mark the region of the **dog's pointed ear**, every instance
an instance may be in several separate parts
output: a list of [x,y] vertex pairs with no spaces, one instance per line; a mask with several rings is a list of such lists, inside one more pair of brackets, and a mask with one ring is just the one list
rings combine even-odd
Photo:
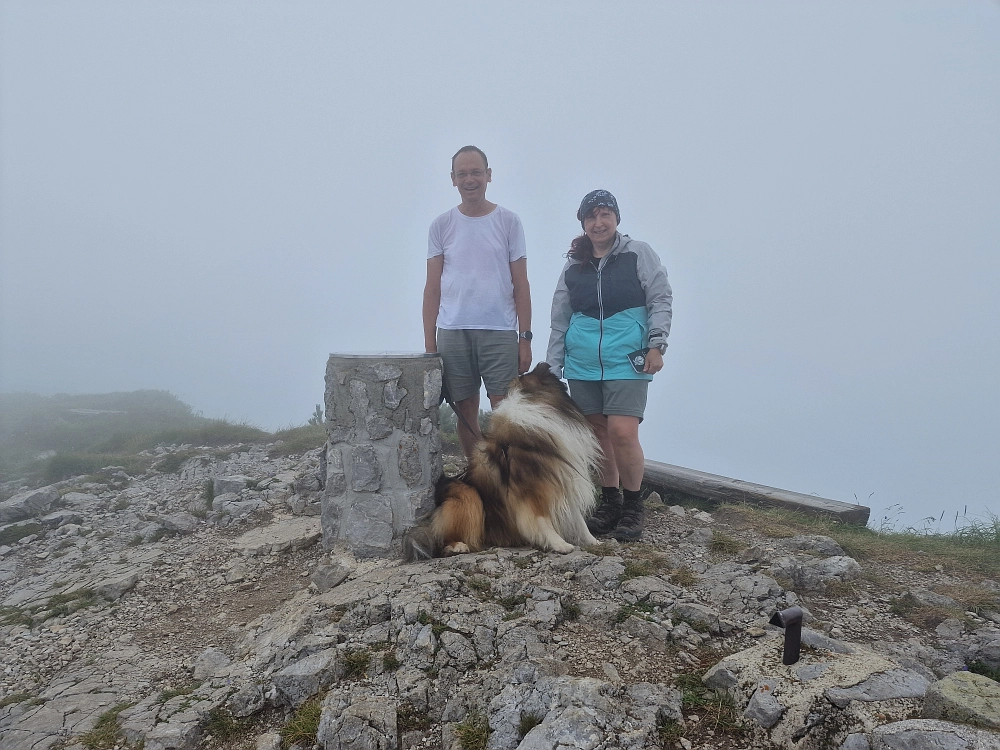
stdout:
[[543,361],[538,363],[534,369],[534,374],[542,375],[550,373],[550,366],[547,362]]

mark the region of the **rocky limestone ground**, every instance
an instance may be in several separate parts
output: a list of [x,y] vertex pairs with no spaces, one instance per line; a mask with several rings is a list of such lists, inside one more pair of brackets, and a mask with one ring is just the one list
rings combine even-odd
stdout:
[[[273,460],[260,448],[219,458],[208,452],[185,460],[177,473],[130,477],[112,467],[98,482],[80,478],[16,495],[0,505],[0,604],[0,750],[63,748],[259,748],[390,749],[723,748],[1000,748],[1000,683],[964,670],[969,663],[1000,671],[1000,585],[942,570],[866,569],[827,537],[768,533],[737,507],[708,512],[647,498],[648,525],[641,544],[610,542],[563,556],[522,549],[500,549],[407,566],[395,560],[358,560],[322,547],[319,528],[320,451]],[[776,611],[793,606],[805,609],[804,649],[799,664],[781,664],[782,632],[767,622]],[[978,605],[968,610],[954,592],[967,592]],[[191,445],[159,450],[189,453]]]

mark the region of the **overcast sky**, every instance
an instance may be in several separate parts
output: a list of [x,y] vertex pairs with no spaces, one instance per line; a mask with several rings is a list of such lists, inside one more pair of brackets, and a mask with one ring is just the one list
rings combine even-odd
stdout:
[[322,397],[325,360],[331,351],[421,350],[420,310],[429,222],[459,201],[448,175],[450,154],[469,142],[486,150],[494,171],[488,196],[521,215],[527,236],[537,358],[544,356],[551,297],[584,193],[601,186],[618,196],[624,232],[651,244],[669,270],[676,314],[664,371],[654,380],[641,436],[648,458],[842,500],[861,499],[878,515],[898,503],[909,521],[940,512],[1000,513],[1000,48],[1000,3],[979,1],[680,3],[503,2],[30,2],[0,3],[0,391],[84,392],[166,388],[207,416],[244,418],[269,429],[304,422]]

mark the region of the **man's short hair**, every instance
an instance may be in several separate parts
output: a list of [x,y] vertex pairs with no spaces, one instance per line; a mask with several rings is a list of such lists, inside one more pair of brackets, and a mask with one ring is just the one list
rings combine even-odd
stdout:
[[454,164],[457,157],[463,153],[474,152],[479,154],[483,160],[484,164],[484,168],[489,169],[487,155],[478,147],[471,145],[467,145],[459,149],[453,156],[451,160],[452,168],[452,173],[454,170]]

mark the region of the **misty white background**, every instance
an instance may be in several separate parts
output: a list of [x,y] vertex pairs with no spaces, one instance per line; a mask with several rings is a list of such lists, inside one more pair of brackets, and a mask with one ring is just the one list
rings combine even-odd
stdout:
[[1000,5],[995,2],[665,3],[661,2],[347,3],[309,2],[32,2],[0,4],[0,391],[73,392],[168,389],[206,415],[248,420],[269,429],[304,422],[322,397],[325,360],[331,351],[421,350],[420,310],[429,223],[459,200],[448,176],[450,154],[469,142],[486,150],[494,173],[488,197],[521,214],[527,236],[537,359],[544,358],[549,304],[582,195],[598,186],[615,192],[622,210],[621,229],[658,250],[675,289],[675,318],[664,370],[654,381],[641,437],[649,458],[874,507],[873,519],[898,503],[911,523],[927,515],[1000,512],[997,484],[1000,449]]

